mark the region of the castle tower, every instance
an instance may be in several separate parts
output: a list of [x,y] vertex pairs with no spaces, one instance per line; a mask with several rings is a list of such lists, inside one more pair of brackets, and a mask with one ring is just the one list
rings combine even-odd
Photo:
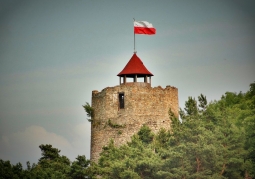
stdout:
[[[147,70],[138,56],[134,53],[130,60],[121,72],[116,76],[119,76],[119,85],[112,87],[108,87],[99,92],[95,90],[92,93],[92,106],[94,110],[94,114],[91,125],[91,160],[96,162],[98,159],[103,147],[109,143],[110,139],[114,140],[115,145],[119,146],[131,140],[131,136],[138,132],[141,127],[145,124],[156,134],[161,128],[170,129],[169,109],[171,109],[177,117],[179,108],[178,101],[178,89],[167,85],[166,88],[159,87],[151,87],[151,77],[153,74]],[[133,78],[133,82],[127,82],[127,78]],[[143,82],[137,82],[137,78],[143,78]]]

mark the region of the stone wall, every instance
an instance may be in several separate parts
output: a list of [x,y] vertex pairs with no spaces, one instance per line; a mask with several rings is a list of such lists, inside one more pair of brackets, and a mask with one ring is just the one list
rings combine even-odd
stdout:
[[[97,161],[103,146],[107,145],[110,139],[114,140],[115,145],[119,146],[120,145],[130,141],[132,135],[138,132],[144,123],[149,126],[154,133],[158,132],[160,128],[170,129],[169,109],[171,108],[175,115],[178,116],[179,105],[178,102],[178,89],[174,87],[168,86],[166,88],[145,86],[128,83],[128,85],[123,84],[118,86],[105,88],[101,92],[95,91],[92,92],[92,106],[94,109],[94,114],[93,121],[91,124],[91,161]],[[125,107],[124,109],[119,109],[119,93],[124,93]]]

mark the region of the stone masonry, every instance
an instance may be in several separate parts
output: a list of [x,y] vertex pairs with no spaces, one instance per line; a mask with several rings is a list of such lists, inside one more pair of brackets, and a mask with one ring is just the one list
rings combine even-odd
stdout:
[[[97,162],[103,146],[107,145],[112,138],[116,146],[119,146],[131,140],[131,136],[138,132],[142,125],[147,125],[156,134],[161,128],[170,129],[169,109],[171,109],[177,117],[178,115],[179,106],[178,101],[178,89],[167,85],[165,89],[159,86],[154,88],[149,85],[142,85],[142,83],[135,82],[123,84],[113,87],[107,87],[100,92],[96,91],[92,91],[92,106],[94,110],[94,114],[91,125],[91,161]],[[124,94],[124,108],[120,110],[119,94]]]

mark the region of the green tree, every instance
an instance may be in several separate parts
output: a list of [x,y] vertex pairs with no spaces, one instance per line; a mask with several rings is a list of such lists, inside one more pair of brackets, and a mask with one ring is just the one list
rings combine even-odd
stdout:
[[[214,136],[212,131],[208,130],[205,126],[202,120],[191,119],[182,123],[176,119],[172,119],[172,132],[170,133],[169,144],[167,148],[161,152],[159,150],[159,154],[165,161],[161,169],[161,172],[159,172],[160,178],[214,178],[219,170],[220,166],[218,162],[221,160],[219,156],[220,156],[219,144]],[[218,175],[217,178],[221,178]]]
[[241,120],[243,121],[243,125],[245,129],[245,148],[247,151],[247,155],[245,156],[245,160],[248,164],[247,165],[247,170],[246,175],[251,176],[255,178],[255,83],[251,83],[250,85],[250,89],[244,96],[246,100],[244,104],[241,106],[243,110],[242,111],[239,116],[239,120]]
[[223,176],[230,178],[243,178],[245,173],[250,173],[250,165],[248,161],[245,161],[245,156],[247,156],[247,151],[244,147],[245,141],[245,128],[243,124],[246,115],[249,110],[247,111],[246,107],[247,99],[245,99],[245,94],[241,93],[238,94],[230,92],[226,92],[219,101],[215,101],[208,105],[206,112],[206,119],[214,124],[213,129],[215,131],[217,131],[217,140],[221,145],[222,154],[221,155],[223,160],[221,162],[222,167],[220,173]]
[[3,161],[1,158],[0,160],[0,178],[3,179],[10,179],[14,178],[14,174],[12,168],[12,166],[9,160],[7,161]]
[[60,153],[61,151],[56,148],[52,148],[52,145],[48,144],[44,145],[43,144],[38,147],[41,149],[42,153],[41,155],[43,156],[39,159],[39,162],[45,160],[53,160],[59,158],[60,158],[59,152]]
[[9,161],[4,161],[0,159],[0,179],[17,179],[21,178],[30,179],[43,179],[47,178],[56,179],[67,179],[76,178],[74,179],[83,178],[93,178],[94,173],[91,171],[89,166],[90,162],[84,155],[80,156],[80,154],[72,164],[69,159],[65,156],[60,154],[60,149],[54,148],[49,144],[43,144],[38,147],[41,149],[42,155],[39,159],[37,164],[33,163],[31,167],[29,160],[27,163],[27,167],[24,171],[20,162],[13,166]]
[[188,116],[193,116],[193,117],[197,115],[198,114],[198,110],[197,101],[194,99],[196,98],[188,97],[188,101],[185,102],[185,106],[184,110],[185,110]]
[[83,107],[84,109],[87,114],[87,117],[90,117],[87,119],[90,123],[93,119],[94,115],[94,110],[87,101],[85,105],[83,105]]
[[142,141],[143,142],[147,144],[151,143],[153,139],[153,135],[154,136],[152,132],[151,131],[151,130],[148,126],[144,125],[143,125],[139,131],[138,134],[139,137]]
[[43,144],[38,147],[40,148],[42,152],[42,156],[39,160],[38,164],[34,166],[31,170],[31,174],[32,178],[61,178],[66,179],[64,178],[69,178],[70,166],[71,163],[69,159],[65,156],[60,156],[60,150],[56,148],[53,148],[52,145],[48,144],[44,145]]
[[76,161],[73,162],[71,168],[70,172],[70,176],[74,179],[81,179],[86,177],[84,176],[89,176],[90,174],[88,169],[90,162],[90,160],[87,160],[85,156],[85,155],[80,156],[79,154],[78,157],[77,156]]
[[206,96],[202,94],[199,95],[201,96],[198,96],[199,105],[197,106],[200,108],[199,112],[204,113],[202,112],[206,111],[208,103],[207,102]]

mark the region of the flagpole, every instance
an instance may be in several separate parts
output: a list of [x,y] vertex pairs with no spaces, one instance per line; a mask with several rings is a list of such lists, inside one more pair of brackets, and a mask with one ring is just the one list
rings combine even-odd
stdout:
[[[134,33],[134,53],[136,53],[135,46],[135,30]],[[133,17],[134,21],[135,23],[135,19]]]

